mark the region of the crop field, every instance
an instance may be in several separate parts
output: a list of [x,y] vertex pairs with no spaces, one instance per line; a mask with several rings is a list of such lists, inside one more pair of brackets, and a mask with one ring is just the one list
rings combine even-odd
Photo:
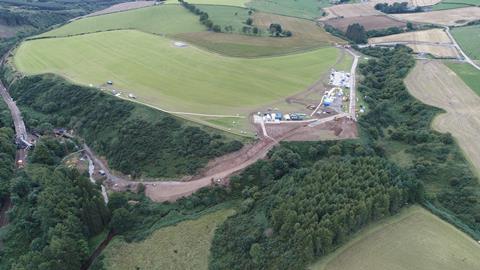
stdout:
[[396,14],[392,16],[400,19],[413,22],[426,23],[445,25],[453,26],[458,25],[462,25],[472,21],[480,19],[480,7],[467,7],[463,8],[448,10],[441,10],[437,11],[416,13]]
[[280,23],[284,28],[294,32],[291,38],[258,37],[243,35],[206,32],[196,33],[187,33],[177,34],[172,37],[179,39],[211,51],[225,55],[240,57],[259,57],[280,55],[299,52],[329,46],[336,44],[343,44],[346,42],[331,35],[312,21],[296,18],[264,13],[257,12],[253,14],[254,24],[265,27],[271,22],[275,22]]
[[216,227],[224,221],[229,216],[233,214],[234,210],[224,209],[203,216],[196,220],[185,221],[173,226],[165,227],[156,231],[148,238],[141,242],[127,243],[120,238],[115,238],[103,253],[105,257],[104,261],[107,269],[131,270],[132,269],[196,269],[194,270],[208,269],[208,260],[210,252],[211,241]]
[[478,144],[478,130],[480,130],[480,117],[479,113],[480,103],[480,96],[467,86],[459,76],[440,61],[419,61],[407,78],[405,82],[410,93],[422,102],[445,110],[447,112],[436,117],[433,122],[433,128],[441,132],[450,132],[457,141],[469,161],[471,162],[477,173],[480,172],[480,144]]
[[305,53],[269,58],[246,59],[225,57],[198,49],[192,46],[181,48],[176,47],[171,40],[161,37],[132,30],[124,30],[90,34],[64,38],[34,40],[23,43],[18,49],[14,58],[14,64],[22,73],[35,74],[51,72],[59,74],[79,84],[101,86],[108,80],[113,80],[115,89],[135,94],[140,102],[152,105],[166,110],[208,114],[221,114],[230,115],[243,114],[263,104],[271,102],[302,91],[324,74],[336,63],[339,53],[339,49],[328,47]]
[[198,17],[194,15],[184,8],[179,5],[164,5],[133,10],[86,18],[77,20],[64,26],[42,34],[38,37],[57,37],[74,35],[111,30],[126,29],[134,29],[155,34],[166,34],[205,31],[207,29],[198,22]]
[[386,36],[380,37],[371,38],[368,40],[369,44],[381,43],[398,42],[414,42],[447,43],[451,44],[452,42],[448,36],[443,29],[432,29],[428,30],[404,33]]
[[445,64],[453,71],[473,90],[480,96],[480,71],[476,69],[472,66],[471,65],[466,63],[450,62],[446,62]]
[[346,4],[336,5],[329,7],[323,9],[328,15],[319,19],[325,21],[332,18],[345,18],[365,16],[384,15],[379,11],[375,10],[374,5],[367,3],[360,3],[356,4]]
[[252,0],[246,4],[247,7],[252,8],[256,10],[271,13],[278,14],[301,18],[309,19],[313,19],[322,16],[321,8],[327,7],[331,5],[329,0],[298,0],[294,1],[288,0]]
[[372,30],[385,29],[391,27],[404,27],[407,23],[397,20],[396,20],[384,15],[375,15],[371,16],[363,16],[340,18],[334,18],[324,22],[325,23],[344,32],[346,31],[349,25],[356,23],[363,25],[366,31]]
[[459,44],[467,55],[473,59],[480,60],[480,25],[474,25],[472,26],[468,26],[455,28],[451,30],[451,32],[455,39]]
[[107,14],[111,13],[127,11],[128,10],[141,8],[151,6],[155,4],[155,2],[153,1],[135,1],[133,2],[127,2],[114,5],[102,10],[95,12],[94,12],[82,17],[89,17]]
[[[190,0],[186,2],[193,4],[198,5],[196,4],[209,5],[220,5],[233,6],[244,7],[246,2],[249,2],[249,0]],[[178,0],[166,0],[167,5],[168,4],[178,4]]]
[[420,269],[425,270],[450,270],[454,269],[471,270],[480,269],[480,247],[476,242],[451,225],[435,216],[426,210],[418,206],[411,206],[395,216],[385,219],[362,230],[359,234],[337,250],[310,267],[311,270],[383,270],[387,269],[402,270]]
[[437,45],[421,44],[408,44],[407,46],[411,48],[415,53],[427,53],[437,58],[457,58],[459,57],[459,53],[455,47],[451,46],[441,46]]
[[442,0],[444,1],[439,1],[439,3],[433,6],[432,9],[435,10],[453,9],[458,8],[466,7],[474,5],[479,5],[480,3],[477,1],[479,0]]

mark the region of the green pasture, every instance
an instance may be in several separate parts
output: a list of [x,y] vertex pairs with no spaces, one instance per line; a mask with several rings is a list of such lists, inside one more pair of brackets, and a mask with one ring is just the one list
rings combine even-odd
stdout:
[[125,29],[134,29],[155,34],[165,34],[180,33],[197,32],[207,30],[204,26],[199,23],[198,17],[179,5],[163,5],[156,6],[98,16],[84,18],[72,22],[48,32],[40,35],[37,37],[59,37],[112,30]]
[[396,215],[380,221],[364,229],[347,243],[331,254],[325,257],[310,267],[311,270],[383,270],[387,269],[402,270],[420,269],[425,270],[450,270],[454,269],[471,270],[480,269],[480,246],[472,239],[452,226],[421,207],[413,206]]
[[473,59],[480,60],[480,25],[471,25],[473,26],[458,27],[451,30],[452,35],[462,48],[467,55]]
[[194,270],[208,269],[208,261],[211,243],[216,227],[223,222],[226,218],[235,212],[230,209],[223,209],[203,216],[195,220],[185,221],[172,226],[162,228],[156,231],[144,241],[140,242],[127,243],[121,238],[115,238],[106,249],[103,253],[105,257],[104,262],[107,269],[131,270],[132,269],[196,269]]
[[471,89],[479,95],[480,95],[480,71],[474,68],[474,67],[467,63],[447,62],[444,63],[461,78]]
[[27,74],[56,73],[65,77],[76,83],[101,87],[108,79],[114,82],[113,88],[123,92],[123,98],[130,93],[136,94],[138,101],[169,111],[222,115],[245,115],[257,107],[302,91],[328,71],[337,61],[339,49],[328,47],[305,53],[275,57],[250,59],[226,57],[201,50],[192,46],[181,48],[174,46],[173,41],[162,37],[131,30],[123,30],[81,35],[67,38],[39,39],[25,42],[18,48],[14,57],[14,64],[19,71]]
[[[246,2],[251,1],[249,0],[187,0],[186,2],[197,5],[197,4],[214,5],[220,5],[233,6],[244,7]],[[167,0],[166,3],[169,4],[174,3],[178,3],[178,0]]]
[[237,33],[241,32],[242,28],[246,26],[245,22],[249,16],[248,13],[248,9],[232,6],[210,5],[196,5],[199,9],[209,14],[209,17],[214,24],[220,25],[223,32],[225,26],[233,26],[233,32],[237,32]]
[[327,7],[331,5],[329,0],[294,0],[296,1],[288,0],[252,0],[245,5],[248,7],[260,11],[289,16],[309,19],[313,19],[322,16],[322,12],[321,8]]
[[432,10],[439,10],[452,9],[466,7],[476,5],[480,5],[480,4],[478,0],[445,0],[437,4],[432,7]]

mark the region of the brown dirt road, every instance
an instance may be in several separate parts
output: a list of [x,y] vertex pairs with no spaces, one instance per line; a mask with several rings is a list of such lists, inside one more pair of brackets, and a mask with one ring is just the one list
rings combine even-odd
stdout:
[[480,131],[480,97],[473,92],[458,76],[440,61],[418,61],[416,66],[409,75],[405,81],[407,87],[411,94],[421,101],[427,104],[444,109],[446,113],[440,115],[435,118],[432,124],[433,128],[441,132],[450,132],[458,142],[461,148],[478,173],[480,173],[480,145],[478,142],[478,135]]

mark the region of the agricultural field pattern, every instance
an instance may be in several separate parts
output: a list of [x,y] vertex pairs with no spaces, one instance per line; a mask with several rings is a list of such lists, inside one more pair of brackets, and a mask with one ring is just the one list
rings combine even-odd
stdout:
[[0,262],[0,269],[65,270],[155,269],[192,270],[260,269],[361,270],[480,270],[480,19],[480,0],[259,0],[0,0]]

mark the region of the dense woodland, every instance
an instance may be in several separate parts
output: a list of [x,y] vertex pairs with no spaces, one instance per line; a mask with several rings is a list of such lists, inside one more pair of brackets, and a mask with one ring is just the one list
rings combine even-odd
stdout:
[[244,145],[239,141],[227,139],[215,131],[206,131],[162,112],[119,99],[96,89],[73,85],[58,77],[46,75],[21,78],[10,86],[10,93],[24,111],[24,119],[29,127],[41,133],[48,134],[55,127],[62,127],[71,128],[97,152],[106,157],[111,168],[136,177],[142,176],[153,177],[175,177],[188,174],[193,174],[207,163],[209,159],[240,149]]
[[14,173],[15,151],[16,149],[14,143],[14,130],[10,127],[12,127],[12,122],[9,111],[5,103],[0,99],[0,208],[1,210],[5,201],[9,196],[9,180],[13,177]]
[[477,178],[472,172],[468,163],[450,134],[442,134],[432,130],[430,124],[435,116],[440,110],[424,104],[412,97],[408,92],[403,82],[404,78],[415,63],[411,54],[411,50],[405,47],[398,47],[394,49],[361,49],[362,52],[378,59],[371,59],[366,63],[360,64],[359,68],[364,78],[359,86],[359,91],[364,95],[370,112],[359,121],[363,131],[362,136],[381,154],[395,160],[389,153],[398,148],[402,150],[407,159],[404,166],[418,179],[422,181],[426,188],[426,205],[434,212],[476,238],[480,240],[480,186]]
[[98,187],[91,184],[86,174],[81,174],[75,169],[67,168],[59,162],[63,156],[76,149],[72,142],[62,141],[48,137],[42,139],[31,155],[30,162],[26,170],[20,172],[10,181],[9,190],[11,199],[14,206],[8,215],[10,223],[3,238],[4,246],[1,251],[0,262],[0,269],[78,269],[90,254],[90,250],[87,243],[88,238],[98,234],[106,228],[110,219],[110,213],[104,203],[102,196]]

